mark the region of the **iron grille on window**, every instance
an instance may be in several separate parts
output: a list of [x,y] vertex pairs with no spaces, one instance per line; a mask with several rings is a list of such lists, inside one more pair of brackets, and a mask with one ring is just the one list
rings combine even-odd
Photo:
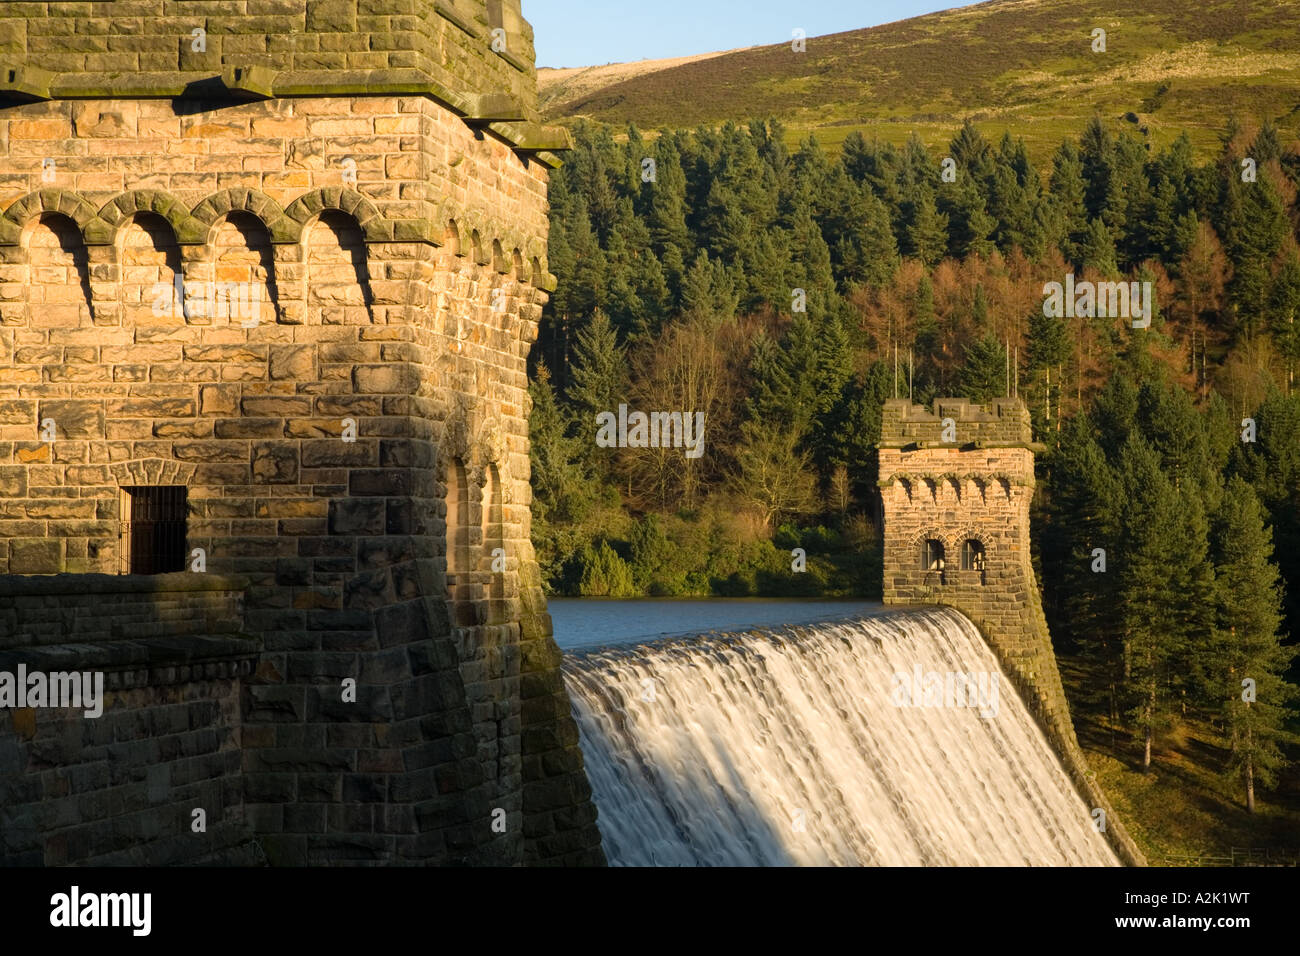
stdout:
[[944,568],[944,548],[941,542],[933,539],[929,539],[922,542],[921,549],[921,556],[922,566],[925,570],[942,572]]
[[131,574],[160,574],[184,570],[186,561],[186,539],[187,489],[181,486],[126,487],[129,498],[129,519],[123,532],[129,555],[129,570]]
[[985,552],[982,544],[972,539],[964,542],[962,550],[962,570],[985,571]]

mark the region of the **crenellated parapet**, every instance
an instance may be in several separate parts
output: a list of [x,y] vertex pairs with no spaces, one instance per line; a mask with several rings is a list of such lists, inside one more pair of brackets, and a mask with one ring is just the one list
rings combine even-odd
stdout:
[[205,97],[232,101],[383,94],[427,97],[468,124],[490,132],[521,152],[553,163],[552,151],[569,148],[567,131],[539,123],[532,28],[521,15],[519,0],[305,0],[256,5],[218,0],[118,0],[112,3],[8,2],[0,5],[0,100],[12,103],[65,99],[141,99]]

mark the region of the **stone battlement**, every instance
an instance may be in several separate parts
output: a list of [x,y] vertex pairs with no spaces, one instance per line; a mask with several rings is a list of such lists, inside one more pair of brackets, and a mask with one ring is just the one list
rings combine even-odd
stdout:
[[114,2],[52,2],[0,3],[0,101],[15,102],[72,98],[110,99],[196,97],[255,99],[380,94],[430,96],[457,116],[487,128],[519,149],[540,152],[567,148],[570,141],[564,129],[539,125],[532,28],[521,15],[519,0],[283,0],[252,4],[213,0],[118,0]]
[[881,444],[885,447],[901,446],[915,442],[941,443],[945,419],[951,419],[958,426],[962,443],[979,442],[986,444],[1027,445],[1032,442],[1032,427],[1027,408],[1017,399],[1008,398],[996,399],[986,406],[971,403],[964,399],[945,399],[935,399],[932,411],[903,399],[890,399],[885,402],[882,414]]

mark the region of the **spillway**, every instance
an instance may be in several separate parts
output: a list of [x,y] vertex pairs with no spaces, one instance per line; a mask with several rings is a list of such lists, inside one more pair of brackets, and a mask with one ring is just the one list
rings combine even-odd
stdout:
[[568,658],[564,666],[607,857],[614,866],[923,865],[1117,865],[1118,861],[1055,755],[974,625],[955,610],[931,608],[896,611],[864,619],[593,651]]

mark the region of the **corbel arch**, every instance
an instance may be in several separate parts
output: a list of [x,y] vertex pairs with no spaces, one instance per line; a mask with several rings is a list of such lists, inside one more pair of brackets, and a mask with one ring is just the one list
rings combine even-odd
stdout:
[[95,206],[75,191],[63,189],[42,189],[23,196],[11,203],[0,217],[0,245],[19,245],[22,241],[24,228],[33,220],[46,213],[59,214],[71,219],[81,233],[84,244],[104,244],[112,241],[112,228],[102,220]]
[[300,241],[306,227],[325,210],[337,210],[352,218],[357,224],[368,242],[384,241],[388,238],[382,228],[384,220],[374,203],[356,190],[341,186],[326,186],[306,193],[294,200],[284,211],[284,218],[297,225],[290,241]]
[[274,243],[296,242],[302,228],[296,221],[285,216],[285,210],[272,198],[259,190],[243,187],[236,187],[213,193],[198,203],[191,212],[193,218],[205,226],[204,245],[210,245],[221,222],[233,213],[243,212],[259,219]]
[[161,190],[143,189],[124,192],[105,203],[97,215],[111,227],[111,241],[116,243],[118,233],[141,212],[156,215],[168,223],[178,244],[202,244],[207,234],[203,224],[190,213],[189,209],[171,194]]

